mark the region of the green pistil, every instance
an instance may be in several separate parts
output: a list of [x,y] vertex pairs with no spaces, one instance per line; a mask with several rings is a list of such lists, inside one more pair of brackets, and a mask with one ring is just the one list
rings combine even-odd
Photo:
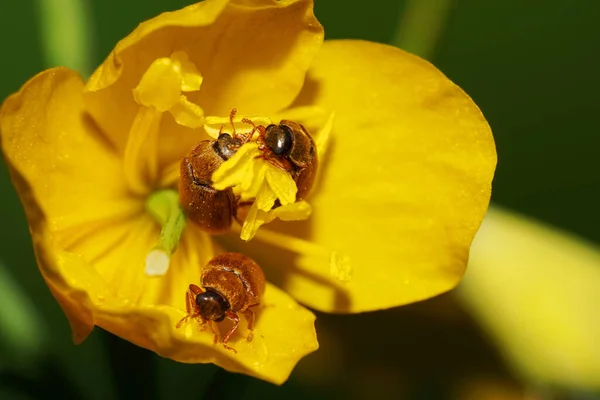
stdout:
[[185,228],[185,216],[179,204],[179,196],[177,192],[173,190],[162,190],[152,194],[147,200],[146,205],[147,210],[162,227],[157,243],[153,249],[147,254],[145,270],[147,275],[154,276],[160,276],[166,274],[170,263],[170,257],[175,251]]

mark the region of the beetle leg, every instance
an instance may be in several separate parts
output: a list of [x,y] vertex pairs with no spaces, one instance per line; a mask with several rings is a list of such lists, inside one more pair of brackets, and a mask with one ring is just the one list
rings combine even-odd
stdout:
[[[238,352],[232,347],[227,345],[228,342],[233,334],[237,329],[239,325],[239,319],[238,315],[230,311],[226,311],[226,316],[233,321],[233,326],[221,340],[221,344],[228,350],[234,353]],[[218,337],[217,333],[213,330],[215,334],[214,343],[218,343]]]
[[287,160],[271,154],[264,154],[257,156],[257,158],[262,158],[264,159],[272,165],[284,171],[289,173],[293,171],[293,167]]
[[187,289],[189,290],[186,293],[186,311],[188,315],[190,315],[194,313],[195,309],[194,305],[195,301],[195,296],[191,289]]
[[248,330],[252,331],[253,330],[254,330],[255,319],[255,315],[251,307],[249,307],[244,313],[244,314],[248,321]]
[[220,334],[215,322],[213,321],[209,321],[208,324],[210,325],[211,331],[212,331],[214,335],[213,340],[213,344],[217,344],[219,341]]
[[238,351],[234,348],[223,343],[222,342],[223,347],[228,350],[233,352],[235,355],[237,352]]
[[186,293],[186,309],[187,315],[180,320],[176,326],[176,328],[180,328],[186,321],[194,315],[195,311],[195,295],[192,289],[192,286],[196,288],[198,287],[194,285],[191,285],[190,286],[190,287]]
[[[214,321],[209,321],[210,326],[212,331],[214,335],[213,342],[213,344],[217,344],[219,341],[219,335],[220,337],[219,331],[217,325]],[[233,348],[225,344],[225,342],[221,342],[226,349],[235,353],[237,353],[237,351]]]
[[254,158],[256,158],[265,160],[274,166],[286,172],[292,172],[293,168],[292,164],[286,159],[276,155],[273,152],[266,144],[264,141],[261,141],[258,148],[262,153]]
[[233,334],[237,329],[239,325],[239,318],[237,314],[231,311],[226,311],[226,316],[233,321],[233,325],[232,327],[222,340],[223,344],[226,344],[230,339]]
[[189,290],[192,294],[196,296],[199,294],[204,293],[204,290],[198,286],[194,284],[190,284],[189,286]]
[[[176,328],[179,328],[186,322],[191,318],[196,318],[200,321],[201,327],[205,322],[201,318],[196,309],[197,307],[195,300],[198,294],[205,292],[201,288],[194,284],[190,284],[187,292],[186,293],[186,309],[187,315],[180,320],[176,326]],[[201,330],[205,330],[205,328]]]
[[248,322],[248,330],[250,331],[247,337],[247,341],[250,342],[253,340],[253,334],[255,319],[255,315],[250,306],[244,313],[244,315],[246,318]]
[[264,144],[266,137],[266,127],[261,125],[257,127],[257,128],[259,132],[259,138]]
[[290,172],[290,169],[283,164],[279,158],[278,158],[272,157],[274,158],[268,158],[267,161],[276,167],[286,172]]

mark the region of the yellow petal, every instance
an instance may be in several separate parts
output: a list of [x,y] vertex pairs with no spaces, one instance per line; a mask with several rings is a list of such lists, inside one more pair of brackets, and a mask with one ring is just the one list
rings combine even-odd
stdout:
[[85,266],[81,257],[50,249],[56,242],[67,243],[78,240],[78,235],[95,228],[100,230],[116,218],[126,218],[142,209],[127,196],[124,181],[114,178],[122,175],[121,164],[101,135],[89,121],[83,111],[81,95],[83,83],[76,72],[62,67],[42,72],[25,84],[21,90],[7,99],[0,110],[0,126],[2,150],[14,184],[23,203],[30,227],[40,270],[49,287],[68,317],[72,327],[74,340],[79,343],[91,332],[93,325],[90,295],[98,297],[102,292],[102,279],[94,270]]
[[78,344],[84,341],[93,329],[95,321],[93,299],[104,298],[104,283],[100,275],[84,261],[82,257],[56,249],[48,231],[47,222],[38,220],[35,226],[37,231],[32,235],[37,259],[40,270],[53,295],[60,305],[68,319],[72,330],[73,341]]
[[[200,91],[188,93],[188,99],[202,108],[209,115],[228,115],[230,110],[236,106],[241,113],[269,113],[283,108],[291,103],[302,87],[306,70],[322,43],[323,31],[312,11],[312,0],[296,0],[288,1],[264,0],[249,2],[242,0],[207,0],[176,11],[162,14],[139,25],[129,36],[122,40],[90,79],[86,87],[86,102],[93,117],[118,150],[123,149],[128,129],[136,113],[136,104],[130,92],[137,85],[143,73],[156,58],[167,57],[178,51],[184,51],[204,78]],[[162,152],[160,165],[167,165],[182,157],[200,139],[191,135],[187,127],[169,126],[168,134],[161,137],[160,149],[170,149]]]
[[[358,41],[327,41],[310,69],[306,85],[295,106],[311,104],[336,113],[330,139],[331,145],[321,164],[320,177],[309,200],[314,212],[309,220],[287,224],[274,223],[268,227],[311,242],[322,251],[308,252],[299,257],[287,252],[278,253],[278,265],[268,270],[272,281],[303,303],[320,310],[336,312],[359,312],[393,307],[428,298],[453,288],[462,277],[467,261],[470,245],[488,206],[491,182],[496,162],[495,148],[490,129],[480,111],[470,98],[428,62],[390,46]],[[343,285],[330,274],[330,258],[325,255],[336,250],[354,276]],[[250,252],[266,266],[271,249],[259,247],[256,237]],[[297,274],[293,267],[281,272],[281,266],[290,264],[304,271]]]
[[[76,72],[63,68],[57,68],[42,72],[25,84],[21,90],[7,99],[0,110],[0,125],[3,153],[12,173],[20,175],[39,203],[42,211],[50,221],[52,232],[58,237],[68,231],[77,231],[91,225],[97,228],[114,218],[122,218],[142,211],[143,205],[129,195],[123,176],[122,162],[84,112],[81,95],[83,83]],[[26,210],[32,199],[22,197]]]
[[490,209],[473,244],[468,272],[457,290],[459,297],[497,343],[501,351],[522,376],[540,383],[594,390],[600,390],[600,348],[597,341],[600,336],[600,321],[597,316],[600,303],[600,249],[578,238],[515,213],[495,207]]

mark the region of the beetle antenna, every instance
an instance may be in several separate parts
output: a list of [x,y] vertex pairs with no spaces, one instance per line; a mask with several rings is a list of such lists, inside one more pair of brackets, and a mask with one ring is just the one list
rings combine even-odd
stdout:
[[232,136],[236,137],[236,131],[234,123],[234,118],[237,112],[237,108],[233,108],[230,113],[230,122],[232,129]]
[[244,144],[248,142],[252,137],[257,129],[259,129],[254,122],[247,118],[243,118],[242,121],[244,123],[248,124],[252,126],[252,130],[248,133],[245,136],[243,142]]

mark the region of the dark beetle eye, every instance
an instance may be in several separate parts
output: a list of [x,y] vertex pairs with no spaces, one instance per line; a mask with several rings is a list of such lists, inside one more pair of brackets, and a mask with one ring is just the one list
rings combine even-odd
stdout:
[[265,141],[266,145],[272,150],[274,154],[279,155],[287,155],[291,150],[293,146],[294,140],[294,136],[292,130],[288,127],[284,125],[270,125],[266,128]]

